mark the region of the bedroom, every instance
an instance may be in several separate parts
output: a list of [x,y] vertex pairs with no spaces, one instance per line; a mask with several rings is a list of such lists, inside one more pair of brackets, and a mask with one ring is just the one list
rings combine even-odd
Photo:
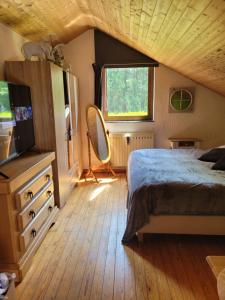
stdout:
[[[1,39],[0,58],[0,76],[3,81],[13,76],[23,83],[35,81],[32,91],[32,103],[34,118],[34,131],[39,133],[35,138],[35,142],[43,147],[41,140],[54,134],[44,124],[43,120],[56,121],[50,119],[49,111],[53,110],[53,116],[58,118],[55,124],[55,133],[60,130],[62,114],[57,114],[50,100],[54,95],[37,94],[43,81],[37,81],[31,70],[26,77],[24,65],[9,63],[13,61],[25,61],[20,49],[24,43],[40,41],[51,35],[56,36],[60,43],[64,43],[63,52],[66,62],[71,65],[72,72],[78,80],[80,117],[79,131],[80,154],[75,153],[81,170],[88,170],[88,153],[86,115],[86,106],[94,103],[95,91],[95,78],[92,66],[95,61],[95,28],[110,35],[111,39],[121,42],[123,47],[129,46],[134,49],[139,57],[143,55],[160,63],[155,67],[154,106],[154,122],[142,121],[105,122],[110,133],[153,133],[154,148],[170,149],[170,137],[200,139],[200,148],[205,150],[225,144],[224,138],[225,94],[223,83],[224,27],[223,22],[225,5],[223,1],[132,1],[125,2],[95,1],[59,2],[29,1],[4,1],[0,7],[0,33]],[[127,212],[126,208],[127,184],[124,173],[116,172],[116,178],[100,173],[95,174],[100,177],[100,183],[82,180],[68,198],[71,187],[62,171],[62,182],[65,187],[62,191],[66,204],[58,202],[56,206],[64,206],[56,212],[55,225],[50,228],[33,253],[29,255],[28,267],[24,268],[24,259],[18,261],[18,253],[11,253],[9,249],[15,249],[19,245],[7,245],[13,224],[7,224],[7,220],[3,218],[0,231],[1,241],[1,271],[9,271],[9,266],[17,275],[22,276],[22,282],[16,285],[16,299],[214,299],[218,299],[217,282],[206,260],[207,256],[225,255],[224,236],[145,234],[143,243],[138,243],[135,237],[131,243],[123,245],[121,241],[125,229]],[[174,113],[169,110],[169,94],[173,88],[189,88],[194,94],[194,106],[190,113]],[[16,159],[2,165],[0,170],[8,174],[8,165],[16,163]],[[65,157],[65,153],[68,149],[66,145],[56,158]],[[1,212],[9,211],[10,207],[5,207],[1,196]],[[55,151],[58,146],[48,144],[47,151]],[[14,234],[14,243],[18,243],[19,229]],[[61,134],[58,145],[63,144],[65,137]],[[24,183],[33,176],[21,178]],[[12,209],[14,219],[18,207]],[[40,96],[47,101],[39,102]],[[11,256],[9,260],[5,248]],[[29,61],[25,67],[29,69]],[[40,113],[42,117],[34,117]]]

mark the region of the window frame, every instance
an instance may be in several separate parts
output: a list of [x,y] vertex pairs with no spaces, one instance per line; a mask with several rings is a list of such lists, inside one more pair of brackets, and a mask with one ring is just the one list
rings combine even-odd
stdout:
[[155,74],[154,67],[148,66],[144,66],[148,68],[148,115],[146,116],[108,116],[107,105],[107,91],[106,84],[107,80],[106,75],[106,69],[115,68],[136,68],[141,66],[135,65],[136,66],[130,65],[123,66],[119,65],[114,65],[116,66],[104,66],[102,72],[102,110],[103,116],[105,121],[113,122],[126,121],[153,121],[153,110],[154,104],[153,106],[154,96],[154,86]]

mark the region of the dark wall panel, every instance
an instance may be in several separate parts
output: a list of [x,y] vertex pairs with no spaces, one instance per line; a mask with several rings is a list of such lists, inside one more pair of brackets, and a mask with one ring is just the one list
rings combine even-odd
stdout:
[[146,65],[158,66],[158,62],[136,50],[128,46],[106,34],[96,29],[94,33],[95,47],[95,63],[100,66],[105,65],[116,65],[137,64],[137,65],[141,64]]

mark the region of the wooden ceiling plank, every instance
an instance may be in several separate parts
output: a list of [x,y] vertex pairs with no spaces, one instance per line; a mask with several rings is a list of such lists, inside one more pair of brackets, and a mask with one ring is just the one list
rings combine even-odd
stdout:
[[[60,3],[58,2],[54,4],[56,5],[52,5],[51,2],[43,1],[39,1],[41,2],[34,1],[27,12],[29,14],[34,17],[36,13],[39,17],[39,19],[43,24],[47,24],[47,27],[46,36],[42,38],[44,38],[48,39],[48,36],[53,32],[57,32],[57,36],[56,38],[60,40],[60,38],[63,34],[64,30],[63,22],[60,14],[60,19],[57,15],[58,8],[57,3]],[[60,6],[62,11],[63,11],[63,7],[65,10],[65,7]],[[49,16],[50,15],[53,17],[49,18]],[[26,8],[23,9],[26,10]]]
[[[224,74],[225,66],[224,68],[225,62],[225,57],[224,59],[225,53],[223,52],[220,57],[219,53],[217,56],[213,54],[210,53],[205,55],[206,56],[201,56],[194,60],[193,59],[194,63],[190,64],[190,67],[192,64],[192,72],[202,72],[206,69],[212,71],[212,70],[216,70]],[[184,65],[186,65],[185,63]]]
[[214,22],[224,14],[225,10],[225,2],[220,0],[214,0],[202,13],[190,29],[181,40],[182,43],[186,41],[185,38],[188,38],[188,43],[191,44],[193,40],[200,37],[204,34],[205,30],[211,27],[213,23]]
[[162,1],[157,1],[157,3],[155,9],[150,26],[147,37],[147,40],[151,42],[151,43],[156,40],[157,36],[158,35],[162,24],[168,12],[172,2],[172,0],[160,0]]
[[98,7],[96,4],[96,1],[91,1],[83,0],[78,1],[82,3],[86,3],[86,4],[88,7],[88,12],[87,16],[91,15],[90,16],[90,18],[91,18],[95,28],[96,27],[98,26],[98,22],[96,18],[96,16],[99,16],[100,18]]
[[131,35],[134,40],[138,40],[139,29],[140,27],[141,16],[143,4],[143,0],[138,1],[134,0],[131,0],[130,3],[130,14],[133,15],[133,24],[134,24],[133,28],[133,32],[131,32]]
[[129,25],[130,31],[129,35],[131,39],[133,39],[132,36],[133,38],[134,24],[134,15],[132,11],[131,1],[130,3],[129,13],[130,15],[130,23]]
[[[205,80],[204,81],[205,83],[209,82],[215,79],[219,80],[220,82],[221,78],[224,78],[224,74],[221,72],[216,71],[218,70],[213,70],[208,68],[204,70],[201,70],[201,72],[195,72],[196,74],[196,78],[201,81]],[[190,72],[193,72],[190,67],[190,69],[187,71],[185,71],[186,73],[190,75]],[[220,85],[219,83],[218,81],[218,85]],[[191,66],[193,66],[192,64]]]
[[144,43],[146,39],[148,33],[149,27],[151,23],[153,14],[156,6],[157,0],[153,0],[151,1],[147,0],[143,0],[142,10],[141,15],[140,26],[138,36],[138,41],[142,42]]
[[82,11],[85,15],[86,19],[86,23],[93,28],[104,27],[107,32],[109,30],[109,26],[106,26],[105,17],[105,12],[103,8],[103,6],[100,0],[93,1],[81,0],[77,1],[75,0],[78,6],[78,7],[83,8]]
[[160,29],[160,31],[157,37],[153,46],[152,51],[156,51],[156,49],[163,47],[163,45],[168,36],[176,25],[182,15],[184,10],[186,9],[188,4],[189,4],[190,0],[186,0],[182,1],[178,0],[174,0],[172,3],[168,12]]
[[[219,51],[222,50],[219,48],[224,47],[223,42],[225,40],[209,40],[209,43],[207,49],[200,43],[197,41],[193,41],[192,45],[186,49],[175,54],[175,57],[182,56],[179,60],[179,63],[186,63],[186,62],[194,59],[195,60],[200,56],[208,54],[206,53],[211,53],[215,51]],[[195,51],[192,51],[192,48],[196,48]],[[174,61],[175,64],[178,62]]]
[[[113,35],[118,31],[119,31],[117,27],[119,23],[117,12],[115,8],[115,5],[113,1],[111,2],[107,0],[101,0],[102,4],[104,8],[105,14],[107,19],[105,20],[106,22],[104,23],[108,23],[108,26],[109,32],[112,36]],[[98,26],[99,29],[104,28],[104,33],[107,29],[107,27],[106,25],[100,28]]]
[[[224,51],[221,54],[222,58],[220,58],[219,53],[217,56],[213,54],[213,52],[209,52],[204,54],[205,55],[200,55],[192,60],[195,63],[186,62],[186,63],[174,64],[174,66],[179,68],[180,67],[183,65],[186,66],[192,70],[193,74],[204,71],[204,69],[207,69],[211,71],[211,70],[216,69],[221,72],[224,73],[225,67],[224,55],[225,55]],[[213,51],[218,53],[217,50]],[[224,45],[223,44],[223,48],[224,50]]]
[[122,24],[122,29],[124,36],[129,36],[130,34],[130,0],[120,0],[121,8],[121,15],[123,11],[123,17],[122,21],[123,25]]
[[[224,76],[225,67],[224,69],[225,59],[225,53],[223,52],[221,57],[215,55],[214,59],[211,55],[207,55],[203,57],[200,57],[199,60],[195,61],[195,63],[190,65],[193,67],[192,68],[192,72],[200,72],[202,73],[207,71],[211,74],[215,73],[215,72],[222,75],[223,74]],[[198,66],[201,65],[201,67]]]
[[70,0],[73,4],[74,2],[76,3],[83,14],[87,14],[87,16],[90,12],[89,1],[83,0],[78,0],[80,1],[74,0]]
[[[183,58],[187,58],[191,53],[197,49],[200,44],[201,46],[201,35],[203,35],[206,30],[210,28],[215,21],[222,16],[224,18],[225,5],[224,1],[222,7],[217,7],[217,8],[214,6],[215,2],[222,2],[219,0],[215,0],[213,4],[208,7],[202,13],[190,29],[178,42],[178,44],[177,51],[175,51],[174,56],[178,56],[179,55]],[[207,39],[209,43],[210,37],[208,35]],[[209,10],[213,10],[213,14],[209,12],[211,11]],[[213,34],[216,31],[212,31]],[[223,9],[222,11],[220,10]]]
[[35,20],[34,16],[33,16],[29,14],[25,11],[23,6],[18,7],[14,1],[3,1],[1,4],[0,8],[0,12],[1,18],[4,22],[7,25],[12,27],[14,31],[20,34],[23,32],[23,36],[27,38],[31,35],[34,39],[39,37],[47,30],[47,26],[44,24],[39,20]]
[[147,44],[149,47],[148,41],[147,43],[147,39],[150,29],[151,31],[151,26],[153,19],[153,17],[157,8],[156,9],[158,1],[158,0],[154,3],[156,4],[152,6],[152,11],[154,12],[150,14],[151,18],[150,23],[149,21],[148,25],[149,23],[148,28],[146,32],[146,36],[144,38],[144,43],[147,47]]
[[121,34],[124,32],[124,21],[123,23],[124,16],[124,12],[122,4],[120,4],[124,1],[118,0],[114,2],[116,3],[115,7],[115,11],[117,16],[117,20],[120,22],[116,25],[120,28],[118,28]]
[[95,22],[96,20],[95,25],[96,23],[95,27],[103,26],[108,31],[110,30],[110,26],[108,26],[108,25],[105,21],[107,17],[107,15],[105,11],[104,7],[101,0],[97,0],[92,2],[96,4],[96,9],[94,13],[94,15],[95,19],[96,17]]
[[[79,31],[83,19],[81,11],[80,12],[77,8],[76,10],[71,9],[69,14],[65,14],[58,16],[58,14],[55,14],[51,21],[52,22],[48,22],[48,26],[49,32],[48,30],[48,35],[50,34],[51,35],[53,40],[57,43],[67,42],[68,38],[69,37],[73,36],[74,32],[74,28],[76,27],[76,31]],[[44,7],[43,8],[40,12],[40,16],[41,14],[44,21],[44,19],[48,20],[49,16],[47,12],[47,14],[44,12],[49,10],[46,6],[46,11]],[[69,10],[69,6],[68,8],[67,12]],[[54,11],[51,12],[54,13]],[[50,35],[49,38],[51,38]]]
[[122,9],[121,2],[122,1],[118,0],[116,2],[115,8],[115,12],[118,22],[118,24],[115,24],[115,30],[117,27],[117,29],[120,33],[121,35],[124,31],[124,24],[123,20],[124,18]]
[[[168,50],[173,48],[176,49],[179,40],[192,25],[202,12],[209,4],[212,0],[204,0],[198,1],[192,0],[184,11],[184,12],[181,18],[179,19],[174,28],[168,36],[164,43],[163,47],[160,49],[158,55],[163,55],[163,51],[165,56]],[[171,56],[167,58],[170,60]]]
[[[181,59],[182,62],[186,61],[195,57],[197,57],[203,52],[210,52],[215,49],[219,49],[223,43],[225,35],[225,16],[224,12],[223,12],[220,17],[217,18],[208,28],[192,41],[191,47],[188,47],[189,43],[188,41],[187,49],[188,48],[186,52],[183,52],[184,54]],[[206,47],[205,42],[207,39],[207,50]]]

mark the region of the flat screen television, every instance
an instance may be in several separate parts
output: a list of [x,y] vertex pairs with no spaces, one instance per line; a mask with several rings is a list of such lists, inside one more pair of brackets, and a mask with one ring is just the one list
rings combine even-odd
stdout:
[[33,147],[35,143],[34,134],[33,121],[33,117],[31,101],[31,94],[30,89],[28,86],[11,83],[4,81],[0,81],[0,165],[14,158],[24,152]]

